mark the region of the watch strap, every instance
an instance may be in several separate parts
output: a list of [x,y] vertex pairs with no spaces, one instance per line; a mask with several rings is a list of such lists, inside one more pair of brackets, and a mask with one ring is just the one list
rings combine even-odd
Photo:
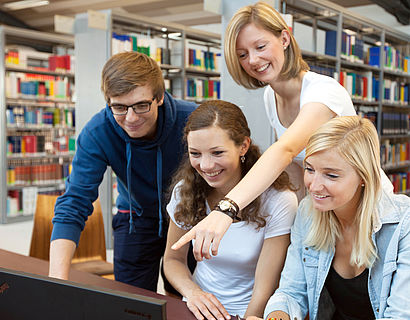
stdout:
[[[227,215],[235,221],[241,221],[241,220],[238,216],[239,210],[239,206],[231,199],[224,197],[226,198],[221,199],[215,207],[214,210],[216,210],[221,212]],[[229,202],[230,206],[230,207],[226,209],[222,209],[221,206],[222,203],[226,201]]]

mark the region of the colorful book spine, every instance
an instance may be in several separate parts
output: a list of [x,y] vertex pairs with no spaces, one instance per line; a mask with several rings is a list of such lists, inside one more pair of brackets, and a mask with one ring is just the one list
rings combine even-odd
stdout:
[[67,77],[58,77],[46,75],[35,74],[15,72],[6,72],[6,98],[18,98],[39,99],[54,100],[52,99],[65,100],[71,100],[73,84],[69,81]]
[[220,99],[220,81],[216,80],[210,80],[194,78],[187,78],[186,81],[186,93],[187,97],[194,98],[198,100],[209,99]]
[[221,55],[218,53],[197,49],[191,48],[186,48],[186,67],[197,69],[203,71],[213,71],[218,72],[219,68],[219,64],[218,61]]
[[410,190],[410,172],[401,172],[397,173],[393,173],[388,175],[389,178],[393,185],[395,194],[396,193],[408,193]]
[[63,183],[66,178],[68,177],[69,173],[70,161],[59,163],[59,159],[36,159],[32,160],[26,159],[21,160],[14,160],[10,161],[7,171],[7,185],[12,186],[39,186],[49,184]]

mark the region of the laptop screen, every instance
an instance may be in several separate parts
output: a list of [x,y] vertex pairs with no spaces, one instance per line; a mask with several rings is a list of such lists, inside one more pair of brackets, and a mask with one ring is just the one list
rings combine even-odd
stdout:
[[99,320],[166,320],[166,301],[154,298],[70,282],[27,273],[0,268],[0,319],[15,320],[37,319],[46,320],[57,319],[78,320],[82,319]]

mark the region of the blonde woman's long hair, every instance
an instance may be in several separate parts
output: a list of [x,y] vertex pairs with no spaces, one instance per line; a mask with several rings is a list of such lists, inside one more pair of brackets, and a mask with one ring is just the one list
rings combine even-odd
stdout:
[[[379,139],[375,127],[369,120],[356,116],[347,116],[332,119],[317,130],[311,137],[306,148],[305,160],[315,153],[331,149],[338,152],[345,161],[354,168],[364,183],[360,202],[357,210],[356,221],[359,227],[354,241],[350,261],[351,265],[370,267],[378,256],[372,240],[373,216],[376,212],[381,189]],[[329,250],[335,247],[336,241],[341,235],[340,225],[333,211],[321,212],[313,208],[312,202],[309,197],[312,219],[312,224],[307,236],[305,243],[317,250]]]

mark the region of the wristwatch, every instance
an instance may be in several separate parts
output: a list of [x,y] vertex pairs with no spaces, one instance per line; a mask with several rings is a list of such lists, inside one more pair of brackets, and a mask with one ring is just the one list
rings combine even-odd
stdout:
[[239,221],[241,220],[238,216],[239,211],[239,207],[234,201],[230,199],[225,197],[226,198],[221,199],[215,207],[216,208],[213,209],[221,212],[227,215],[235,221],[235,220]]

